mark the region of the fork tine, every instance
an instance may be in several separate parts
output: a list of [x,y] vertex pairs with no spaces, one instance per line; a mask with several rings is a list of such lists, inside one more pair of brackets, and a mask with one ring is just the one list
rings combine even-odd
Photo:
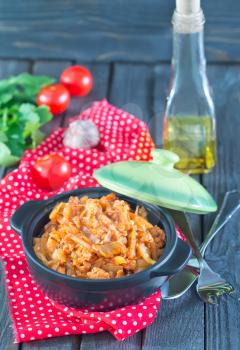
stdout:
[[216,304],[217,302],[217,297],[219,297],[225,294],[229,294],[233,292],[234,290],[232,286],[228,283],[225,280],[224,282],[226,283],[216,283],[208,285],[203,286],[199,286],[198,284],[198,293],[201,299],[206,302],[210,304]]
[[[217,295],[213,294],[208,291],[204,290],[200,291],[198,291],[198,294],[201,299],[206,303],[211,304],[215,304],[217,303],[216,296]],[[215,298],[212,297],[215,296]]]
[[231,285],[226,284],[224,285],[217,285],[219,286],[213,285],[209,285],[205,287],[201,286],[200,288],[198,285],[197,291],[199,295],[202,299],[207,300],[207,302],[214,303],[213,298],[214,297],[216,298],[221,296],[225,294],[228,295],[232,293],[234,291]]
[[213,305],[216,305],[217,303],[217,298],[215,294],[209,294],[208,299],[209,303]]

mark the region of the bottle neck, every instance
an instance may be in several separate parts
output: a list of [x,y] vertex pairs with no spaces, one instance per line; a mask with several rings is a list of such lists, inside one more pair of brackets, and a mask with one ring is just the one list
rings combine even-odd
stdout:
[[191,33],[182,33],[174,32],[173,39],[173,57],[172,61],[174,72],[177,74],[184,74],[186,78],[190,78],[200,74],[201,75],[205,73],[206,60],[205,59],[203,40],[203,31],[199,32]]

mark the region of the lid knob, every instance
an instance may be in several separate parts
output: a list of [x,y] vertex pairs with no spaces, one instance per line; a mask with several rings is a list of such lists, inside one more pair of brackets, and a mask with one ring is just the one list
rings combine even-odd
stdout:
[[153,160],[152,162],[160,165],[164,168],[168,169],[172,169],[176,163],[180,160],[179,156],[175,153],[167,150],[159,149],[155,149],[151,151],[151,154],[153,158]]

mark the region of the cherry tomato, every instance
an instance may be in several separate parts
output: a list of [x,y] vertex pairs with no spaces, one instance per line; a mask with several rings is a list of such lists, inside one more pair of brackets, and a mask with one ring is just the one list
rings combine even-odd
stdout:
[[65,69],[62,73],[60,79],[61,83],[64,84],[69,91],[72,97],[73,96],[85,96],[92,90],[93,84],[93,77],[91,73],[87,68],[83,66],[75,65],[76,66],[71,66]]
[[37,105],[44,105],[48,106],[52,114],[56,115],[61,113],[65,111],[68,107],[70,102],[70,96],[69,92],[63,84],[52,84],[54,85],[47,86],[42,88],[37,96]]
[[70,163],[66,159],[61,156],[57,154],[49,154],[49,155],[39,158],[35,163],[32,168],[32,175],[35,182],[40,188],[48,190],[54,190],[62,186],[64,182],[70,178],[72,168]]

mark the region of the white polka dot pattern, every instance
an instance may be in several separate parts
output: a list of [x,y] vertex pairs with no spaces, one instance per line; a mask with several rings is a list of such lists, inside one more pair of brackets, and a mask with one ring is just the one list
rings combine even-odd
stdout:
[[[70,334],[102,332],[108,329],[117,339],[122,340],[152,323],[156,315],[161,300],[160,292],[156,292],[139,305],[127,307],[109,312],[91,312],[87,310],[77,310],[54,304],[44,295],[32,279],[28,270],[20,238],[10,227],[9,220],[14,210],[20,205],[28,201],[48,198],[55,194],[81,187],[93,187],[98,185],[92,177],[93,170],[102,166],[119,160],[136,159],[150,160],[150,151],[154,146],[145,124],[134,117],[111,105],[104,99],[82,113],[78,119],[91,119],[98,126],[101,136],[101,143],[96,149],[74,150],[63,147],[62,140],[64,129],[59,129],[54,132],[35,150],[26,151],[19,167],[4,178],[0,183],[0,255],[3,259],[6,273],[6,282],[10,309],[15,331],[15,342],[27,341]],[[38,188],[32,180],[31,173],[31,166],[37,158],[52,152],[58,152],[71,162],[73,169],[73,176],[60,188],[54,192],[46,192]]]

